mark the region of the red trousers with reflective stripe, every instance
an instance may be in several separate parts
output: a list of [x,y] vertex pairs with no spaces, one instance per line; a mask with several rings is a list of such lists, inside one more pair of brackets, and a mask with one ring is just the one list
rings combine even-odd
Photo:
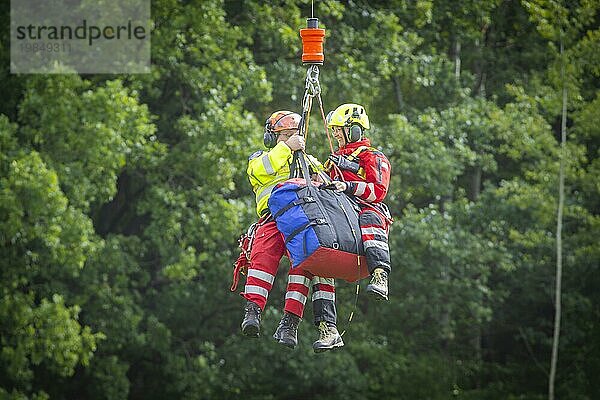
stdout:
[[309,272],[297,267],[290,269],[286,293],[285,310],[302,318],[304,306],[308,297],[309,287],[312,280],[312,296],[314,320],[315,324],[324,321],[336,324],[337,318],[335,303],[335,287],[333,278],[323,278],[315,276]]
[[[241,295],[246,299],[255,303],[264,311],[265,306],[277,272],[281,258],[286,254],[285,242],[274,221],[270,221],[259,226],[255,234],[250,256],[250,265],[248,269],[245,290]],[[304,307],[308,294],[309,284],[314,275],[299,268],[292,268],[289,273],[284,310],[302,318]],[[334,291],[333,279],[330,284],[324,283],[314,284],[313,289],[315,321],[327,321],[335,323],[336,314],[335,313]],[[317,292],[330,292],[332,295],[323,294],[316,296]]]

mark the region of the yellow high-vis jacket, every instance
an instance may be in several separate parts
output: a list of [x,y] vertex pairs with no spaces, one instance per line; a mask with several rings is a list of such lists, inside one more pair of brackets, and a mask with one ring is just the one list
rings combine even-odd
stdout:
[[[247,173],[254,192],[256,197],[256,210],[259,217],[268,209],[268,199],[272,191],[277,184],[289,179],[290,168],[293,152],[284,142],[280,142],[268,151],[258,151],[252,154],[249,158]],[[323,167],[317,159],[309,155],[310,162],[316,166],[319,171],[323,171]]]

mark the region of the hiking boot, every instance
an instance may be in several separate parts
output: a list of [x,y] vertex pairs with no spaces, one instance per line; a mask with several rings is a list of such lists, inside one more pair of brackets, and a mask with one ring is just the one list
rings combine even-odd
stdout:
[[321,321],[318,326],[319,334],[319,339],[313,343],[313,348],[315,353],[323,352],[325,351],[344,346],[343,340],[336,327],[335,324],[329,323],[324,322],[326,321]]
[[301,320],[299,316],[286,312],[285,312],[278,326],[276,331],[273,335],[273,338],[277,340],[280,344],[284,345],[293,349],[297,346],[298,342],[297,337],[298,326]]
[[378,300],[388,300],[388,273],[384,269],[380,268],[375,268],[372,274],[372,277],[370,282],[366,289],[367,293],[373,297]]
[[245,313],[243,321],[241,325],[242,333],[247,336],[256,338],[259,337],[260,324],[261,318],[261,310],[259,306],[255,303],[251,301],[247,301],[246,305],[244,309]]

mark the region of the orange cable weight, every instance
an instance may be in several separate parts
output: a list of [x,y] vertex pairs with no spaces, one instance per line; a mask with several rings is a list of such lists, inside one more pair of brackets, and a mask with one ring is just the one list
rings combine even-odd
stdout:
[[303,50],[302,61],[304,65],[323,65],[324,60],[323,45],[325,34],[325,30],[318,27],[318,18],[307,18],[307,28],[300,29],[300,35],[302,39]]

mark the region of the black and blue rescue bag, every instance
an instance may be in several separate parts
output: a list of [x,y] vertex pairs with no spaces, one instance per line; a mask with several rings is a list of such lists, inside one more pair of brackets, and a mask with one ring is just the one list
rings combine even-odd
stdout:
[[318,276],[338,278],[352,282],[367,277],[368,273],[358,220],[359,206],[345,193],[334,191],[327,185],[316,186],[310,182],[310,178],[304,157],[299,158],[304,177],[291,179],[279,184],[270,195],[268,205],[279,230],[283,234],[290,259],[293,268],[302,268]]

